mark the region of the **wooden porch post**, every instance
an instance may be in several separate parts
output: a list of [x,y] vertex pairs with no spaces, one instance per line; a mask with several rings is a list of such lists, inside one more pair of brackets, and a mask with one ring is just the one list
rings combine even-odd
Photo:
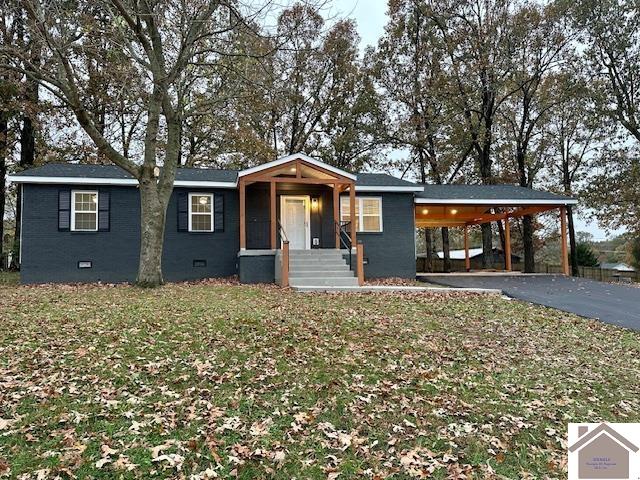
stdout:
[[364,257],[363,256],[363,247],[362,243],[356,243],[356,270],[358,282],[359,285],[362,286],[364,285],[364,274],[363,261]]
[[465,261],[465,268],[467,272],[469,272],[471,268],[470,267],[469,246],[468,235],[468,225],[465,224],[464,229],[464,239]]
[[277,234],[276,205],[276,182],[270,182],[270,241],[271,249],[274,250],[276,249]]
[[282,263],[281,286],[285,287],[289,287],[289,259],[290,255],[289,248],[289,241],[283,241],[282,250]]
[[560,207],[561,245],[561,259],[562,271],[564,275],[569,275],[569,263],[568,259],[567,238],[567,222],[566,207],[562,206],[564,207]]
[[507,271],[512,271],[511,250],[510,227],[510,219],[507,215],[504,220],[505,249],[505,267]]
[[355,202],[356,201],[355,194],[355,183],[351,183],[349,188],[350,210],[350,230],[351,242],[352,246],[357,246],[356,231]]
[[339,184],[333,184],[333,216],[334,220],[335,242],[335,248],[340,250],[340,237],[339,222],[340,218],[339,215],[339,204],[340,200],[339,193]]
[[246,231],[245,216],[246,214],[245,210],[246,206],[245,197],[246,189],[244,180],[240,180],[239,185],[239,198],[240,220],[240,249],[245,251],[246,247]]

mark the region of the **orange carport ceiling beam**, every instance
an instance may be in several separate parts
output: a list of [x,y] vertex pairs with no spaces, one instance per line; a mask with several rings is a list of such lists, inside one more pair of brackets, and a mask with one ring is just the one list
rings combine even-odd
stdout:
[[486,213],[488,207],[482,206],[447,205],[448,206],[436,205],[417,205],[415,209],[415,217],[417,225],[424,224],[430,226],[454,226],[463,225],[481,216]]
[[[438,205],[419,204],[415,206],[415,216],[416,226],[424,228],[451,227],[458,227],[468,225],[480,224],[503,219],[507,217],[517,217],[539,213],[555,209],[560,208],[560,205],[511,206],[505,205],[496,206],[494,205],[475,205],[471,206],[462,204]],[[499,208],[504,210],[498,213],[491,213],[491,208]]]

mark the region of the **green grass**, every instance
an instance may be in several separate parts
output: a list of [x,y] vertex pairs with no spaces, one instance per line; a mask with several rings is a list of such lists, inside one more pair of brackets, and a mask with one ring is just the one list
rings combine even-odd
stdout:
[[173,284],[149,291],[127,286],[0,286],[0,476],[39,475],[44,478],[70,474],[83,478],[237,477],[242,478],[407,478],[431,474],[434,478],[485,477],[495,474],[508,478],[565,478],[566,424],[572,421],[640,421],[640,335],[552,310],[496,297],[442,294],[302,295],[270,286],[243,286],[221,283]]
[[14,272],[0,271],[0,286],[7,285],[18,285],[19,281],[19,274],[18,272]]

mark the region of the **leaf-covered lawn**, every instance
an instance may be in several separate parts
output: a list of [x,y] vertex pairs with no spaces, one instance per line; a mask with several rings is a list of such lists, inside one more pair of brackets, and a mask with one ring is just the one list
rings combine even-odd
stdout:
[[0,286],[5,285],[17,285],[19,282],[19,274],[15,272],[12,272],[0,271]]
[[0,476],[27,478],[75,477],[110,478],[328,478],[491,477],[565,477],[566,422],[574,421],[640,421],[640,335],[551,310],[489,296],[412,294],[302,295],[272,287],[207,283],[169,285],[153,291],[126,286],[86,286],[0,287]]

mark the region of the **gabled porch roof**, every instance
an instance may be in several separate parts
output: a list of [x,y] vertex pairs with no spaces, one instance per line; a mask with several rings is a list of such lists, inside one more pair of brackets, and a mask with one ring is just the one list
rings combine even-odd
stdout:
[[[278,172],[283,173],[287,173],[287,166],[296,162],[301,162],[309,166],[308,170],[312,170],[325,171],[330,179],[330,177],[336,178],[340,177],[354,181],[357,179],[357,176],[341,169],[337,168],[315,159],[303,153],[295,153],[261,165],[247,169],[238,172],[238,179],[245,177],[254,175],[261,172],[265,174]],[[296,173],[295,169],[292,173]]]

